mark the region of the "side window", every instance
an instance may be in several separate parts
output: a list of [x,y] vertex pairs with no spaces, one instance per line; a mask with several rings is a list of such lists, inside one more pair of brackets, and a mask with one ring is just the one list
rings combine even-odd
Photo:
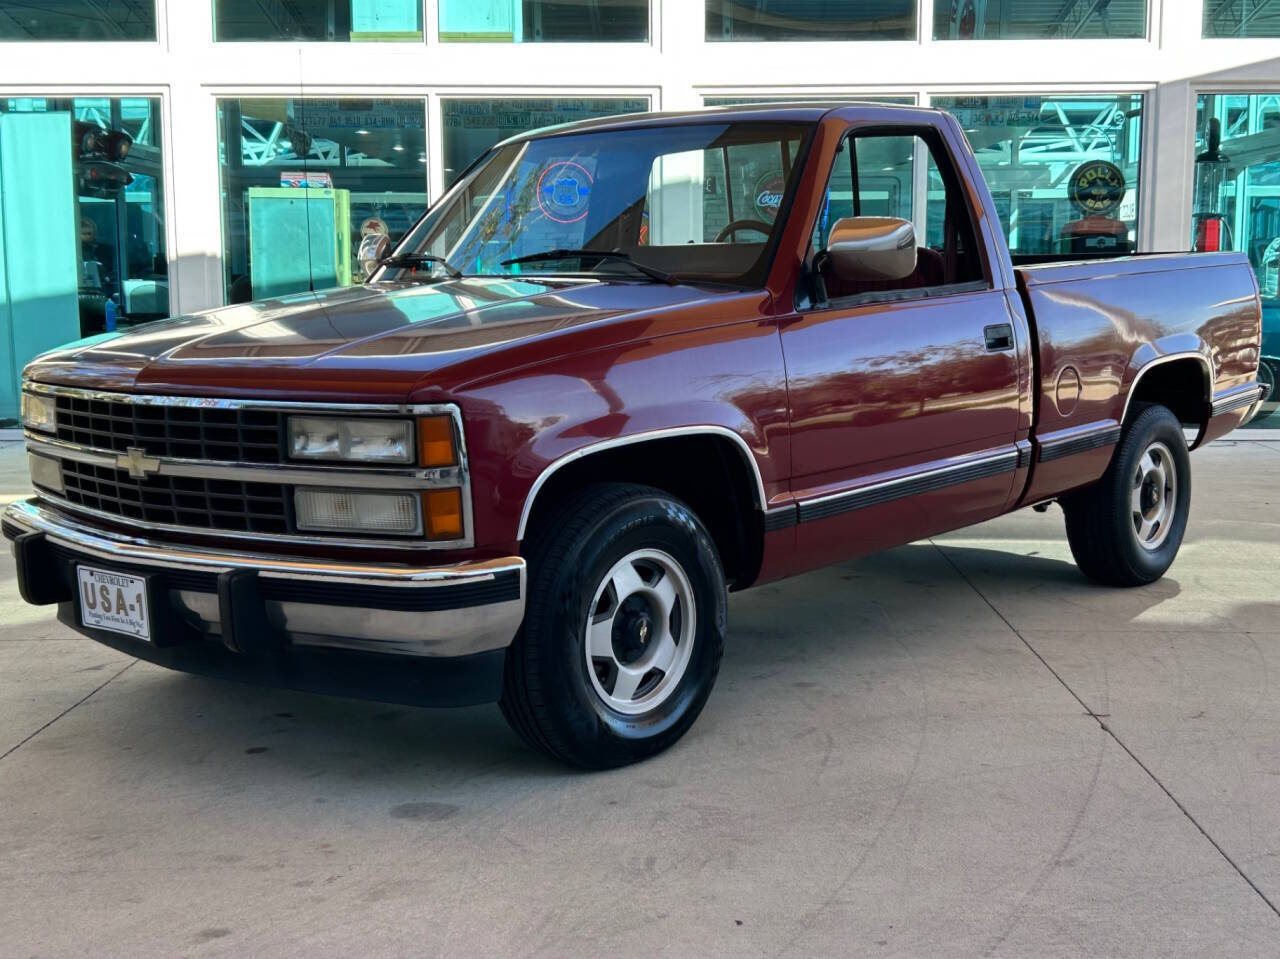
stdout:
[[977,246],[972,217],[958,177],[940,140],[930,134],[868,133],[849,137],[835,158],[823,208],[815,224],[812,249],[819,254],[825,249],[834,222],[848,216],[896,217],[914,222],[918,247],[916,271],[905,279],[889,281],[852,281],[835,275],[825,257],[817,257],[828,298],[839,299],[867,294],[937,289],[983,281],[985,276]]
[[800,143],[799,139],[768,139],[751,142],[732,143],[705,149],[655,157],[651,168],[644,209],[641,245],[733,244],[761,246],[768,238],[777,219]]
[[855,139],[860,215],[894,217],[913,220],[914,175],[917,145],[921,142],[916,136],[872,136]]

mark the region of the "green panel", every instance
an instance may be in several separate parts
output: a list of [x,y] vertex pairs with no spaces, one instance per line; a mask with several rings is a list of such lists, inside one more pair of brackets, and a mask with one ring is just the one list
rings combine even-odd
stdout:
[[505,42],[520,41],[523,16],[519,0],[465,0],[465,2],[446,2],[441,7],[439,15],[439,30],[441,41],[488,41]]
[[351,0],[351,37],[352,41],[367,40],[416,40],[420,42],[422,37],[421,18],[422,5],[421,0]]
[[73,183],[70,115],[66,113],[0,114],[0,419],[17,417],[20,371],[34,356],[80,337],[78,294],[78,218]]
[[350,228],[350,196],[347,190],[254,187],[248,190],[251,271],[253,298],[260,299],[351,284],[349,240]]

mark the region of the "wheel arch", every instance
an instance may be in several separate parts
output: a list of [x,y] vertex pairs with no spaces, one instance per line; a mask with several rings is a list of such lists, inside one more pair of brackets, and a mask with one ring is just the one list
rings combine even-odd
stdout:
[[564,455],[547,465],[534,481],[524,501],[516,536],[522,544],[555,505],[585,483],[607,481],[638,483],[655,487],[687,502],[709,529],[729,578],[739,589],[753,581],[759,570],[763,547],[763,517],[767,497],[759,464],[743,436],[724,426],[702,425],[650,431],[596,442]]
[[1138,404],[1146,402],[1159,403],[1167,407],[1185,424],[1194,425],[1202,435],[1208,421],[1214,386],[1213,368],[1208,356],[1198,351],[1183,351],[1155,357],[1142,364],[1135,373],[1126,393],[1119,420],[1122,425],[1128,422]]

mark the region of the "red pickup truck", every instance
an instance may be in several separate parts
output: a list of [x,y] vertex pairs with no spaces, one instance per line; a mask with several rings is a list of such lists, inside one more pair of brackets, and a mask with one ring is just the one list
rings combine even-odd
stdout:
[[397,702],[444,705],[495,701],[528,743],[583,767],[617,766],[665,749],[693,724],[715,681],[727,633],[726,593],[1056,500],[1063,507],[1070,546],[1084,575],[1116,587],[1153,582],[1174,562],[1188,518],[1191,448],[1238,428],[1261,404],[1259,291],[1243,254],[1157,255],[1022,265],[1011,257],[990,195],[957,121],[940,111],[872,105],[796,104],[589,121],[516,137],[479,158],[394,249],[366,244],[367,284],[208,311],[40,357],[25,370],[23,414],[35,496],[5,510],[2,531],[13,541],[22,595],[86,635],[142,659],[190,672]]

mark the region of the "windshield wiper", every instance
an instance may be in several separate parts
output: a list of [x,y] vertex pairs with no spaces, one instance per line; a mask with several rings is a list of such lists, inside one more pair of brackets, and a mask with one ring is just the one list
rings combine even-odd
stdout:
[[437,255],[418,253],[406,253],[389,257],[383,260],[381,265],[396,268],[409,268],[420,265],[436,265],[441,267],[450,278],[459,279],[463,277],[463,273],[446,259]]
[[653,280],[670,285],[678,285],[679,281],[673,275],[637,262],[629,254],[619,251],[559,248],[500,261],[500,266],[510,266],[541,261],[574,258],[584,259],[593,257],[621,262]]

